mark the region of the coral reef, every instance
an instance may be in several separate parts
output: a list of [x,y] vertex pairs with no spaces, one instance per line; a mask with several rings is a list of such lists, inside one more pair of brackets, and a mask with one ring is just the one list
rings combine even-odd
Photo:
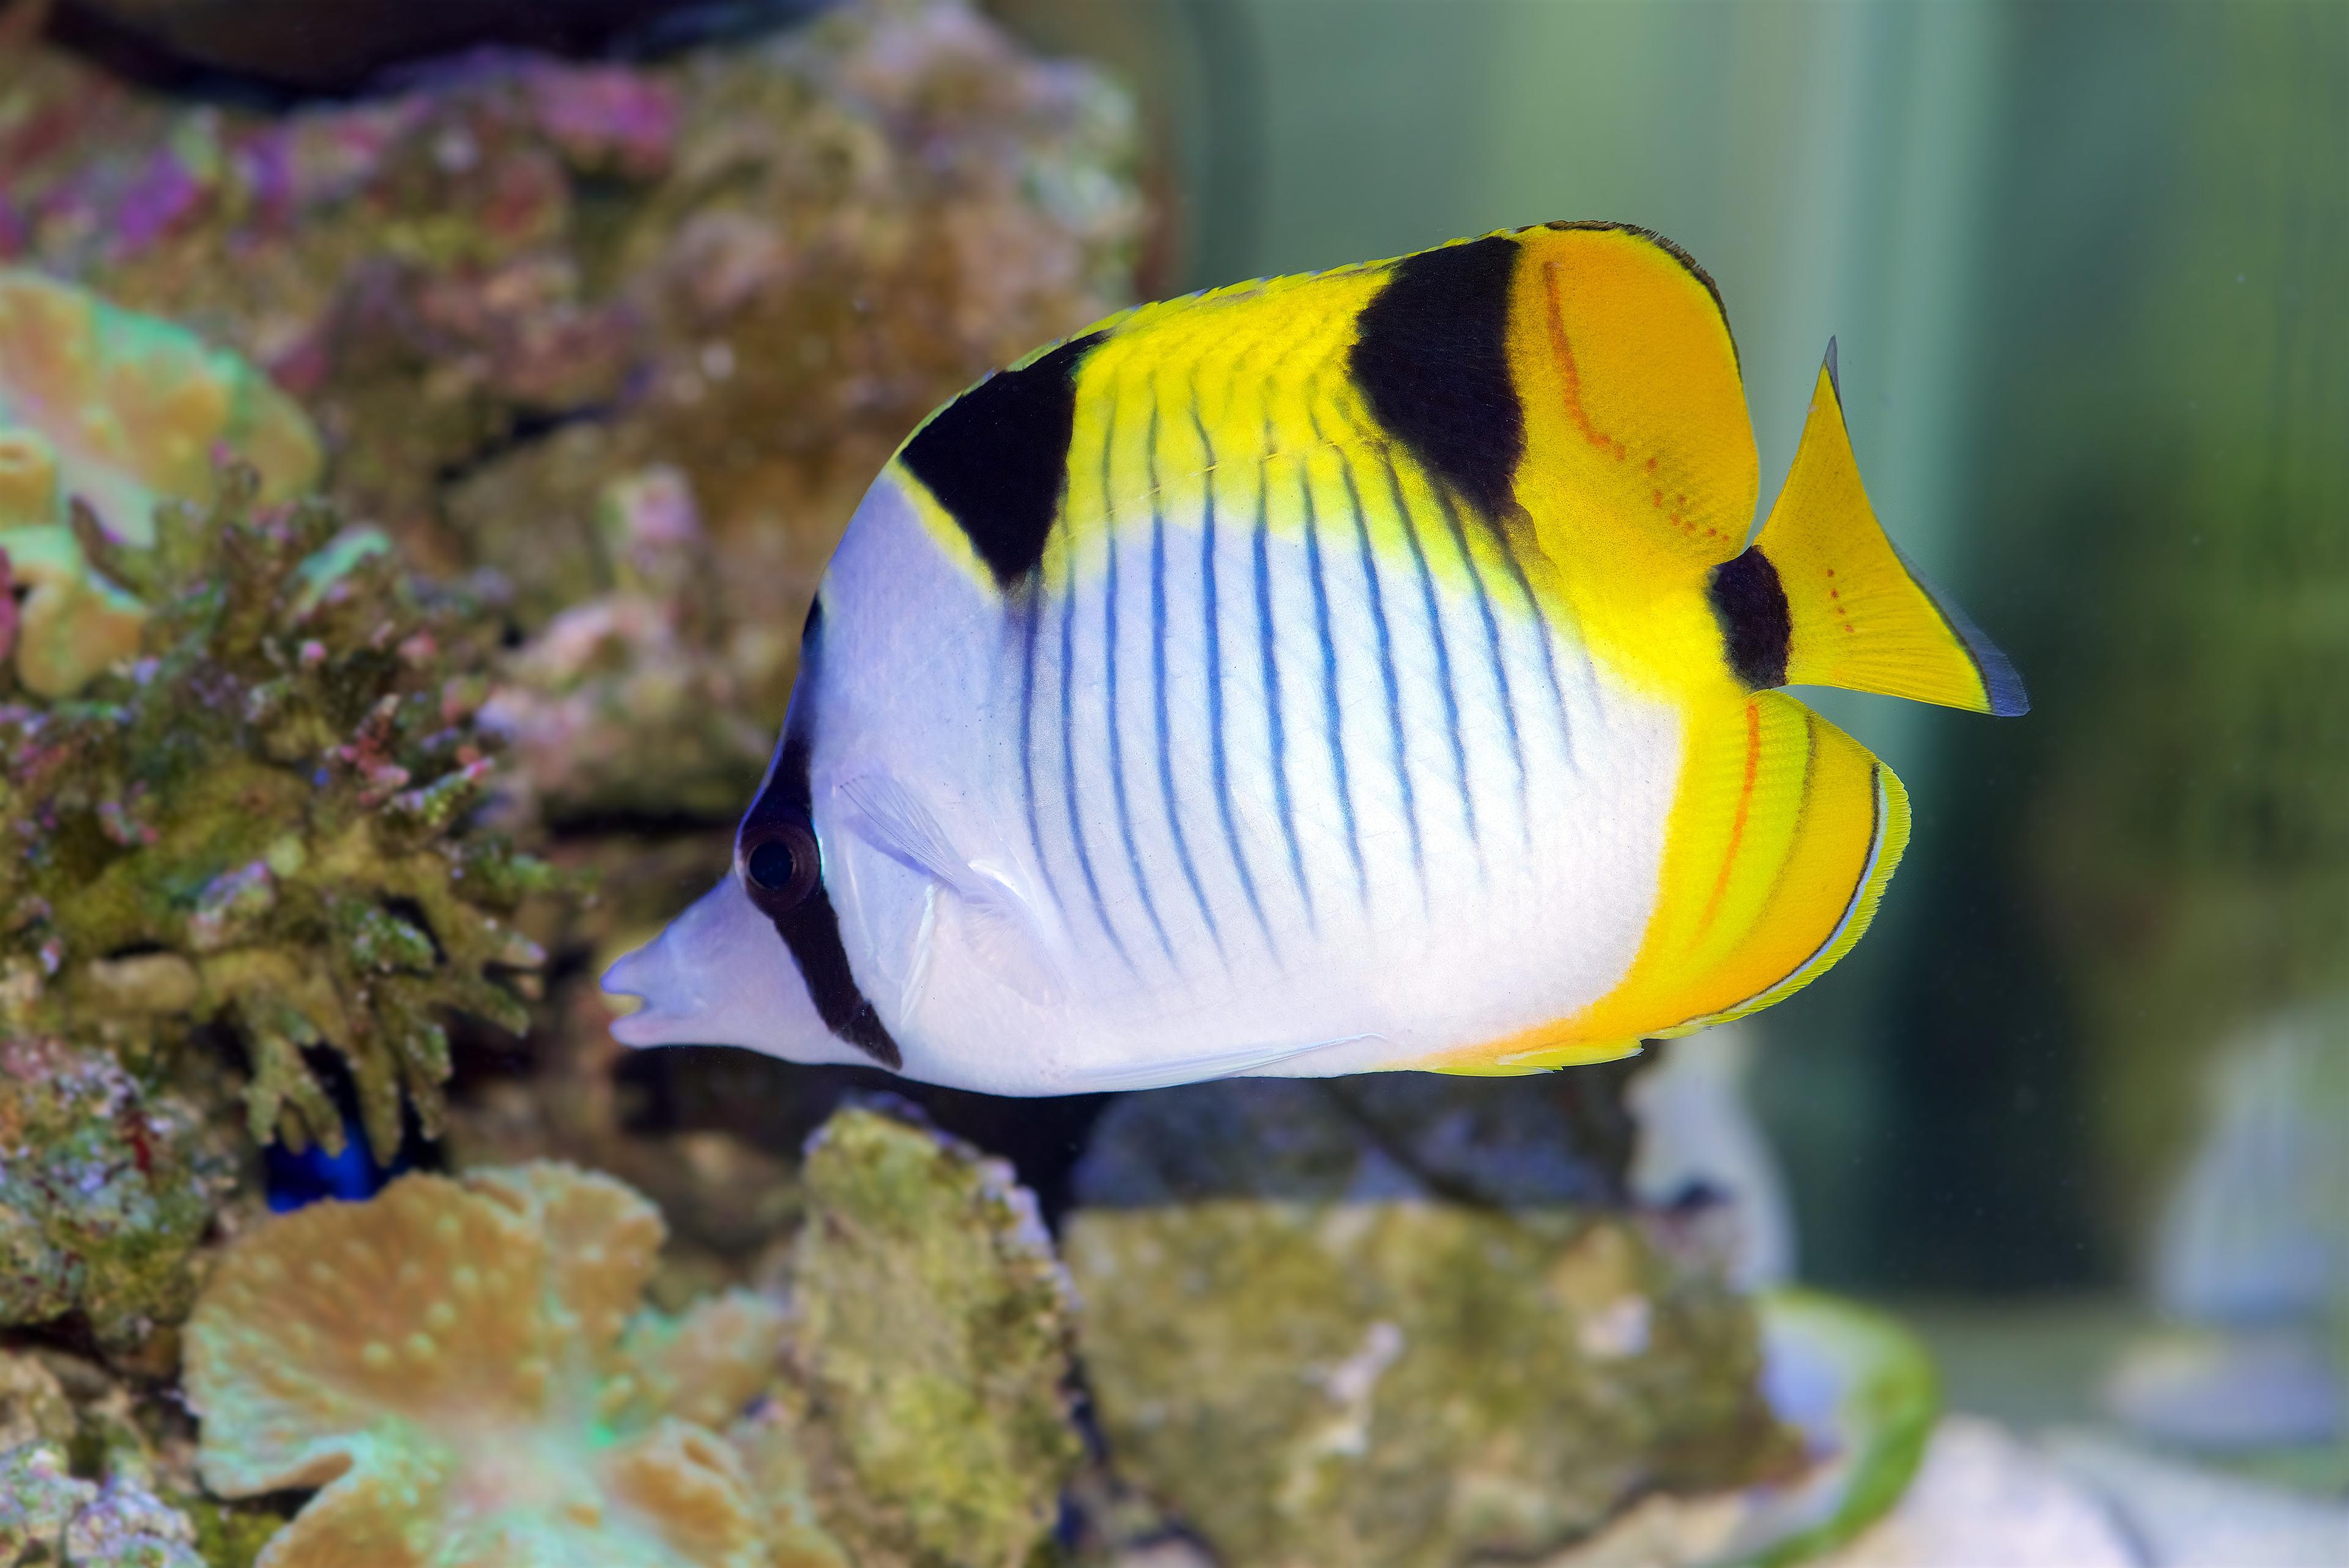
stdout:
[[167,322],[114,307],[93,294],[21,269],[0,267],[0,552],[9,556],[11,578],[29,590],[15,644],[18,681],[38,696],[69,696],[104,667],[136,651],[142,606],[92,574],[67,521],[68,504],[86,506],[108,536],[134,543],[152,542],[154,510],[165,500],[212,500],[216,460],[232,458],[254,469],[263,500],[278,501],[311,488],[320,474],[321,450],[307,420],[287,397],[250,366]]
[[499,688],[484,710],[484,720],[509,734],[514,777],[538,817],[558,824],[598,814],[719,820],[739,807],[763,770],[772,737],[745,718],[738,669],[774,664],[779,648],[730,658],[710,649],[703,623],[717,575],[688,483],[680,471],[664,465],[607,481],[595,508],[598,542],[616,586],[562,611],[504,664]]
[[[927,408],[983,372],[1124,304],[1143,213],[1129,175],[1135,135],[1126,100],[1087,67],[1033,60],[958,0],[866,0],[752,45],[693,50],[657,66],[574,65],[519,54],[481,53],[413,72],[389,91],[270,118],[213,105],[186,108],[105,81],[62,56],[33,54],[0,103],[0,250],[182,322],[251,356],[314,410],[336,453],[333,492],[355,515],[380,521],[428,570],[495,565],[515,584],[514,612],[533,634],[565,608],[623,587],[598,540],[597,515],[618,486],[667,466],[696,501],[716,561],[706,611],[690,619],[618,607],[561,642],[687,689],[767,735],[780,720],[803,608],[831,546],[874,469]],[[740,748],[721,727],[676,775],[684,806],[616,767],[593,769],[582,811],[730,812],[739,803]],[[639,710],[598,699],[571,704],[563,723],[602,722],[589,748],[629,749],[616,720]]]
[[1537,1558],[1594,1529],[1645,1492],[1714,1491],[1755,1480],[1800,1460],[1758,1392],[1759,1349],[1752,1312],[1708,1270],[1683,1264],[1626,1218],[1560,1209],[1507,1212],[1416,1201],[1328,1203],[1226,1200],[1177,1207],[1081,1211],[1068,1222],[1067,1255],[1086,1308],[1080,1328],[1090,1381],[1116,1460],[1126,1476],[1174,1506],[1232,1568],[1335,1561],[1415,1567]]
[[1079,1449],[1067,1409],[1068,1294],[1030,1201],[999,1165],[872,1109],[841,1112],[812,1143],[804,1176],[807,1218],[778,1253],[772,1294],[730,1290],[672,1315],[642,1305],[664,1233],[656,1210],[614,1180],[551,1162],[399,1180],[367,1203],[316,1205],[273,1222],[226,1250],[188,1325],[188,1397],[202,1418],[201,1471],[222,1497],[324,1487],[260,1558],[264,1568],[473,1563],[831,1568],[1018,1568],[1045,1535]]
[[263,1553],[270,1568],[445,1563],[701,1564],[751,1568],[766,1560],[739,1460],[704,1421],[726,1422],[758,1393],[781,1336],[781,1313],[748,1295],[716,1298],[678,1322],[638,1312],[662,1233],[657,1212],[616,1181],[564,1167],[540,1164],[477,1173],[463,1182],[409,1175],[366,1204],[319,1204],[278,1220],[226,1253],[188,1326],[188,1393],[202,1421],[201,1471],[210,1489],[230,1498],[300,1486],[326,1488]]
[[[1081,1453],[1067,1410],[1073,1303],[1030,1195],[1015,1184],[1008,1166],[867,1108],[840,1111],[812,1140],[803,1174],[809,1213],[792,1254],[793,1398],[776,1402],[776,1419],[798,1427],[819,1514],[863,1568],[1019,1568],[1052,1526],[1060,1492]],[[771,1453],[777,1433],[762,1429],[753,1451]]]
[[196,1109],[179,1096],[153,1090],[105,1050],[35,1037],[0,1040],[0,1325],[39,1323],[78,1312],[103,1345],[135,1345],[157,1324],[180,1320],[194,1296],[192,1257],[217,1205],[233,1182],[234,1161]]
[[232,470],[215,509],[160,508],[153,546],[138,550],[108,539],[83,516],[79,540],[97,568],[146,608],[140,656],[70,703],[0,705],[0,814],[11,840],[0,880],[0,1032],[106,1041],[131,1054],[169,1048],[196,1022],[233,1024],[250,1064],[245,1097],[254,1137],[341,1145],[342,1117],[303,1052],[328,1047],[348,1066],[369,1141],[386,1156],[401,1142],[403,1099],[432,1133],[450,1062],[442,1013],[463,1011],[520,1031],[536,948],[510,920],[520,899],[546,882],[544,868],[469,825],[492,767],[471,715],[481,696],[479,612],[460,599],[419,589],[367,531],[347,531],[326,506],[258,507],[249,470]]
[[45,1568],[208,1568],[195,1549],[196,1530],[190,1520],[133,1479],[111,1478],[100,1485],[71,1475],[63,1450],[48,1443],[34,1443],[0,1452],[0,1563]]

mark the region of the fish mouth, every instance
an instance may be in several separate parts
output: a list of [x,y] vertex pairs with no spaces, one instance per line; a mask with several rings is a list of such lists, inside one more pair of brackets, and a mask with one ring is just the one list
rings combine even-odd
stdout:
[[753,905],[739,877],[730,872],[650,942],[616,959],[600,978],[607,995],[636,998],[642,1006],[610,1021],[610,1035],[620,1044],[634,1047],[688,1045],[738,1046],[802,1063],[864,1059],[825,1027],[801,979],[798,965],[767,917]]

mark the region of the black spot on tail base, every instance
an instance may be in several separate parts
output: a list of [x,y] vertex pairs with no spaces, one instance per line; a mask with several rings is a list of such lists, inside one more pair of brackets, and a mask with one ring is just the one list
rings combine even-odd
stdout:
[[1490,519],[1514,511],[1514,474],[1526,449],[1524,412],[1509,370],[1506,337],[1510,287],[1520,247],[1516,240],[1498,235],[1411,255],[1394,264],[1390,280],[1360,313],[1348,369],[1381,426],[1408,448],[1416,459]]
[[1065,486],[1067,456],[1073,428],[1077,370],[1083,357],[1105,335],[1093,334],[1062,344],[1021,368],[996,373],[940,410],[906,443],[900,458],[961,528],[1000,586],[1008,587],[1034,571],[1040,561]]
[[1785,685],[1791,634],[1789,604],[1776,568],[1756,545],[1713,569],[1708,582],[1708,599],[1721,626],[1732,668],[1751,690],[1775,687]]

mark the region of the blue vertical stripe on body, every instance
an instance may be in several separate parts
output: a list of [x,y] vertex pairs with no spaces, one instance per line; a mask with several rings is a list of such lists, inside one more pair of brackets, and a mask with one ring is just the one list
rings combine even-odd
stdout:
[[1336,653],[1321,554],[1317,508],[1313,498],[1309,462],[1300,458],[1298,466],[1304,516],[1309,580],[1316,617],[1316,627],[1322,661],[1325,735],[1331,759],[1337,792],[1362,908],[1368,905],[1367,874],[1352,799],[1343,735]]
[[1068,562],[1061,619],[1061,732],[1064,796],[1071,841],[1093,910],[1106,935],[1130,972],[1134,969],[1133,959],[1107,910],[1082,830],[1075,768],[1073,739],[1073,694],[1075,680],[1073,623],[1077,594],[1073,545],[1062,530],[1063,553]]
[[1119,562],[1116,515],[1111,480],[1117,402],[1112,392],[1105,422],[1102,463],[1102,527],[1105,548],[1104,626],[1104,712],[1112,795],[1122,841],[1143,907],[1168,960],[1179,972],[1181,965],[1150,891],[1149,880],[1142,864],[1133,828],[1123,762],[1119,707],[1118,639]]
[[1506,734],[1515,770],[1522,832],[1530,845],[1530,816],[1527,775],[1513,690],[1506,660],[1498,622],[1480,563],[1476,562],[1466,530],[1451,498],[1439,485],[1433,490],[1455,544],[1470,575],[1485,638],[1489,666],[1502,702]]
[[1151,590],[1152,611],[1154,713],[1160,786],[1178,862],[1219,957],[1225,955],[1222,936],[1196,871],[1183,826],[1173,770],[1167,683],[1166,528],[1158,465],[1159,409],[1154,385],[1146,448],[1148,480],[1152,511]]
[[1025,818],[1040,874],[1050,899],[1057,905],[1060,897],[1042,842],[1034,763],[1034,709],[1037,650],[1044,593],[1040,573],[1032,576],[1016,605],[1022,647],[1020,701],[1020,768]]
[[[1330,444],[1338,460],[1353,517],[1360,559],[1365,579],[1369,609],[1376,635],[1380,669],[1389,722],[1391,761],[1398,784],[1412,846],[1413,861],[1424,902],[1427,892],[1422,832],[1408,761],[1406,736],[1401,710],[1399,686],[1374,548],[1351,466],[1342,448]],[[1309,401],[1309,418],[1317,441],[1325,441],[1317,414],[1312,413]]]
[[1203,597],[1203,616],[1210,741],[1211,779],[1224,834],[1239,881],[1268,949],[1276,945],[1238,833],[1231,795],[1226,740],[1216,559],[1217,533],[1215,485],[1216,458],[1204,423],[1195,407],[1192,417],[1206,459],[1200,565]]
[[1482,847],[1469,778],[1458,700],[1446,635],[1443,628],[1436,590],[1415,515],[1409,509],[1391,458],[1381,454],[1394,506],[1411,546],[1437,665],[1464,824],[1482,866]]
[[1305,872],[1294,817],[1287,765],[1286,738],[1268,562],[1268,480],[1271,454],[1271,429],[1268,413],[1266,420],[1265,449],[1257,468],[1258,485],[1253,535],[1253,579],[1257,614],[1259,655],[1276,804],[1293,874],[1308,918],[1309,929],[1318,931],[1318,920],[1310,886]]
[[1513,579],[1523,596],[1540,651],[1546,681],[1552,696],[1562,743],[1569,767],[1575,766],[1572,728],[1557,668],[1547,617],[1505,525],[1495,521],[1492,532]]

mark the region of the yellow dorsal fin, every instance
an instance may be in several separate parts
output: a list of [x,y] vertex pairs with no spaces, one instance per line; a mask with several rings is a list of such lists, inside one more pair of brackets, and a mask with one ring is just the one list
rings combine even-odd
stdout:
[[1582,564],[1676,576],[1688,565],[1718,562],[1737,555],[1750,529],[1758,493],[1758,461],[1733,340],[1711,279],[1684,253],[1659,236],[1622,224],[1565,224],[1518,232],[1523,255],[1515,275],[1509,331],[1512,367],[1524,403],[1526,446],[1516,492],[1547,543],[1560,543]]
[[1891,543],[1872,513],[1852,452],[1841,407],[1834,346],[1831,341],[1789,477],[1754,544],[1775,570],[1785,600],[1788,628],[1784,683],[1843,687],[2005,716],[2027,712],[2025,689],[2009,661],[1952,603],[1933,593]]

